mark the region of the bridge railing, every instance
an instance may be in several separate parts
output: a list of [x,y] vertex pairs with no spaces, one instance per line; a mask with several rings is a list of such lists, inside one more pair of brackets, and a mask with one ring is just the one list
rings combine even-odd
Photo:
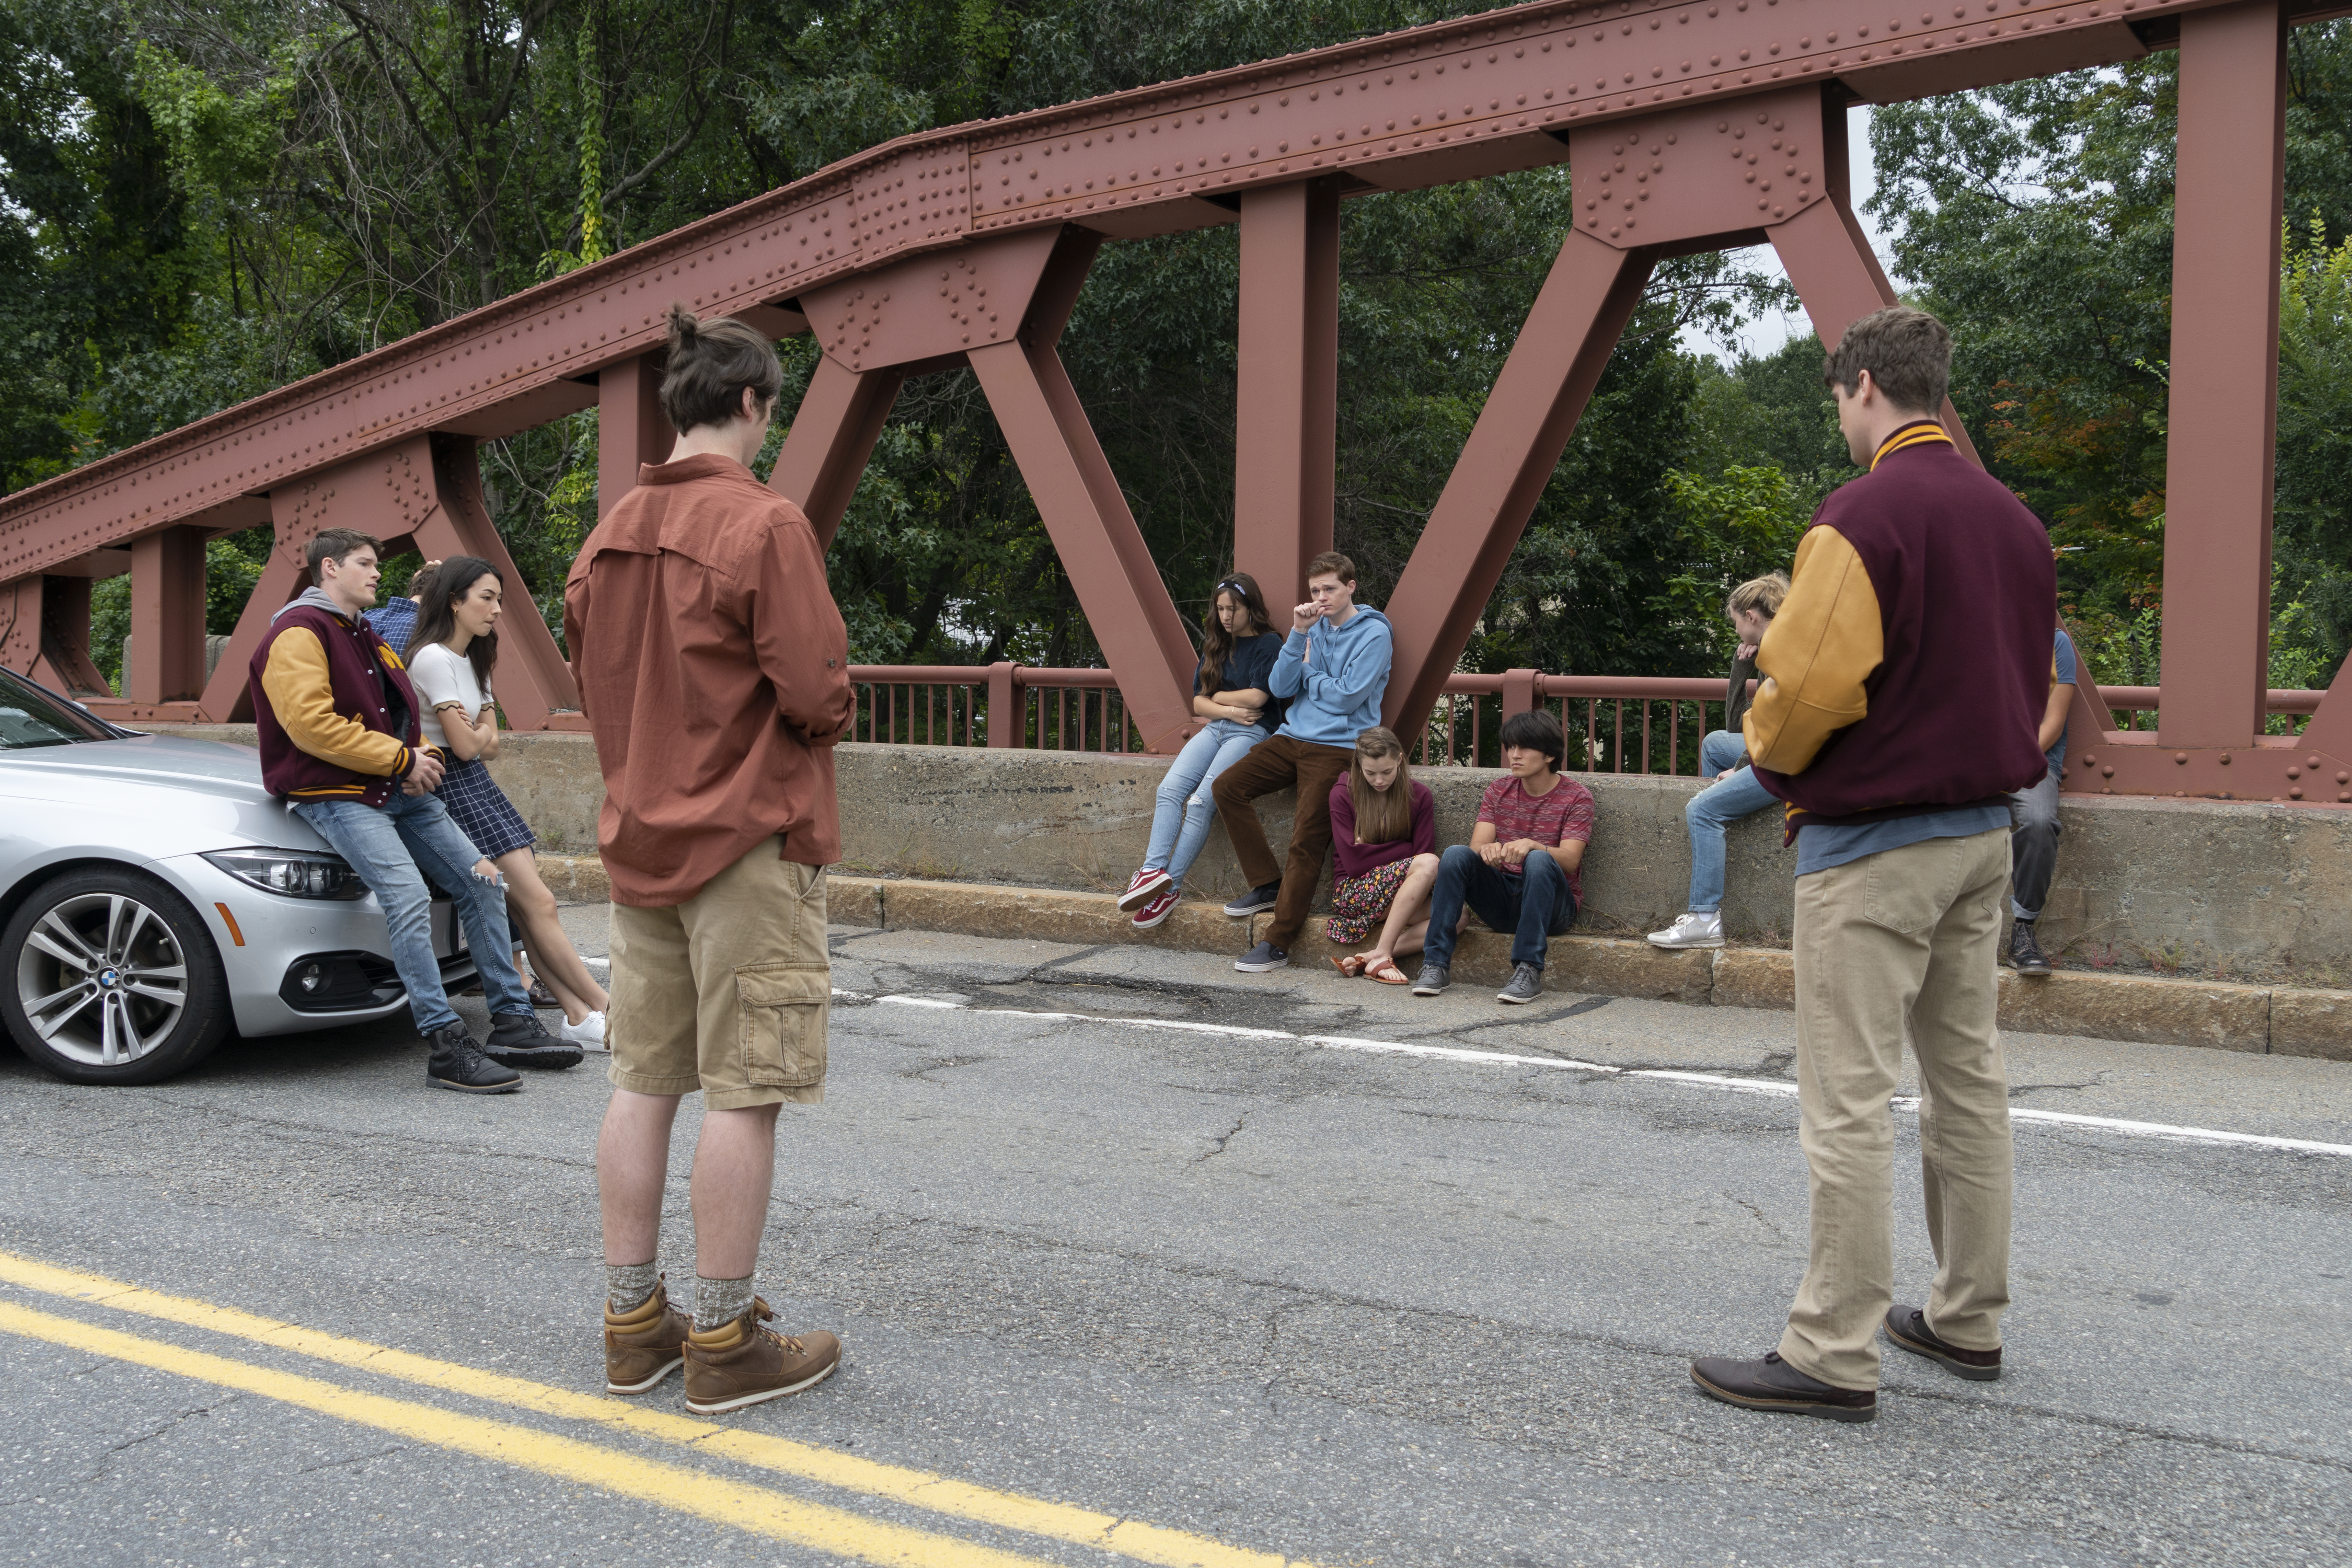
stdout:
[[[1501,720],[1540,702],[1556,706],[1570,739],[1569,766],[1594,771],[1695,774],[1697,742],[1711,720],[1719,728],[1725,687],[1722,680],[1558,676],[1517,670],[1505,675],[1462,674],[1452,677],[1413,750],[1416,765],[1493,765],[1498,762]],[[1044,668],[1001,663],[985,667],[853,666],[849,673],[858,699],[850,738],[865,742],[1138,753],[1146,742],[1135,729],[1109,669]]]
[[[1496,674],[1454,674],[1412,750],[1416,766],[1499,765],[1501,722],[1510,715],[1541,706],[1556,713],[1568,742],[1567,766],[1573,771],[1696,777],[1700,738],[1723,725],[1726,683],[1718,679],[1554,675],[1522,669]],[[852,666],[850,675],[858,695],[852,738],[861,741],[1124,753],[1144,748],[1109,669],[1045,668],[1000,663],[984,667]],[[2099,700],[2124,730],[2153,729],[2160,689],[2151,687],[2101,687]],[[2273,733],[2294,733],[2320,706],[2322,690],[2272,689],[2264,704]]]
[[[2110,712],[2118,730],[2147,731],[2155,729],[2161,689],[2155,687],[2103,686],[2098,689],[2100,704]],[[2299,733],[2327,693],[2322,689],[2269,689],[2265,694],[2266,733],[2288,735]]]

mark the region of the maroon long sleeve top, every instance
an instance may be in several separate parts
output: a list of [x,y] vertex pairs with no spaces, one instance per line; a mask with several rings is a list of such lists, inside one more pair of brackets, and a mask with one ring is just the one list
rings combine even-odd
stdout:
[[1353,800],[1348,778],[1344,774],[1330,791],[1329,805],[1336,877],[1357,878],[1381,866],[1419,854],[1434,852],[1434,797],[1425,784],[1411,781],[1411,831],[1408,837],[1370,844],[1357,842]]

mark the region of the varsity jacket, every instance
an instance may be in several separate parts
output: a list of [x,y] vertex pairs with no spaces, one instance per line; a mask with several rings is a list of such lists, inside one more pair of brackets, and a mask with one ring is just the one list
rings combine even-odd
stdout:
[[1998,803],[2047,772],[2036,738],[2053,678],[2056,583],[2045,531],[2007,488],[1959,456],[1939,424],[1921,420],[1893,433],[1875,453],[1869,472],[1826,497],[1797,552],[1790,594],[1758,650],[1762,682],[1742,724],[1756,778],[1788,805],[1790,835],[1808,822],[1856,823]]
[[363,620],[348,616],[315,586],[275,615],[269,633],[250,661],[250,679],[266,785],[273,795],[296,800],[351,799],[379,807],[413,768],[420,749],[420,708],[402,660]]

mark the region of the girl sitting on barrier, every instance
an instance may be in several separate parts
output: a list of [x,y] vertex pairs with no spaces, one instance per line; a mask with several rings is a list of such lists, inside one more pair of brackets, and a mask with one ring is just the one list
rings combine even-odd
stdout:
[[1216,778],[1280,725],[1284,704],[1270,694],[1271,668],[1284,639],[1274,632],[1264,598],[1253,576],[1237,571],[1221,579],[1214,589],[1194,683],[1193,711],[1211,721],[1189,741],[1168,769],[1157,794],[1152,830],[1144,863],[1117,903],[1137,930],[1150,930],[1166,920],[1177,905],[1183,878],[1205,843],[1216,809],[1211,789]]
[[1335,869],[1328,937],[1335,943],[1352,945],[1361,942],[1381,921],[1379,942],[1367,952],[1334,957],[1331,961],[1343,976],[1367,975],[1387,984],[1408,984],[1394,960],[1423,950],[1431,893],[1441,862],[1434,849],[1434,803],[1429,787],[1411,778],[1403,744],[1392,730],[1375,726],[1360,733],[1348,776],[1332,786],[1329,797]]
[[435,575],[410,640],[409,674],[427,711],[421,722],[424,742],[441,748],[447,760],[440,795],[452,819],[504,878],[508,901],[537,973],[556,998],[566,1018],[559,1037],[594,1049],[604,1048],[605,991],[589,973],[562,927],[553,896],[535,870],[534,834],[490,775],[485,761],[498,755],[499,733],[490,679],[499,651],[494,626],[502,611],[502,577],[495,567],[480,558],[458,557],[448,560]]

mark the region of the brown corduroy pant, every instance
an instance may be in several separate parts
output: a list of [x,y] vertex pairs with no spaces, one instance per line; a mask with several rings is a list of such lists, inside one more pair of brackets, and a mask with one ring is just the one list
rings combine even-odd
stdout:
[[1922,841],[1798,878],[1793,932],[1801,1144],[1811,1171],[1811,1260],[1778,1351],[1799,1372],[1843,1389],[1876,1388],[1880,1374],[1879,1325],[1893,1300],[1892,1099],[1907,1026],[1921,1080],[1919,1128],[1927,1226],[1938,1269],[1925,1307],[1929,1328],[1945,1342],[1971,1351],[2000,1348],[2000,1319],[2007,1305],[2012,1192],[2012,1152],[2005,1070],[1995,1019],[2000,900],[2009,879],[2008,831],[2001,830]]
[[[1354,749],[1324,745],[1276,734],[1261,742],[1217,777],[1213,793],[1241,869],[1253,888],[1279,880],[1281,885],[1273,923],[1264,938],[1286,952],[1297,947],[1331,842],[1328,797],[1331,787],[1349,771]],[[1264,827],[1251,802],[1295,784],[1297,795],[1286,865],[1277,864]]]

